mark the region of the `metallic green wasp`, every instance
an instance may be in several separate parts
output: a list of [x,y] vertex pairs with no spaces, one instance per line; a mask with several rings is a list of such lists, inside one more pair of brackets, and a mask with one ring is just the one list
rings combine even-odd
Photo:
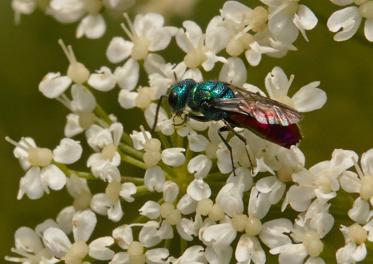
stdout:
[[[231,131],[247,145],[246,139],[232,128],[236,127],[247,128],[259,136],[278,145],[288,148],[298,143],[302,137],[297,123],[301,120],[302,116],[295,110],[279,102],[221,81],[212,80],[212,81],[197,82],[191,79],[185,79],[172,85],[167,96],[169,104],[173,112],[177,115],[182,115],[188,107],[191,110],[186,113],[186,118],[191,118],[202,122],[222,120],[225,125],[219,129],[218,134],[230,152],[233,169],[234,172],[234,166],[232,150],[230,146],[221,133],[224,131]],[[160,103],[157,108],[156,118],[154,123],[153,130],[155,129]]]

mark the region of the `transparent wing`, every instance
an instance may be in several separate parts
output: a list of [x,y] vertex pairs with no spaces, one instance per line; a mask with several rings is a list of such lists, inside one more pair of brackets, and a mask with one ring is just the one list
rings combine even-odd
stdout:
[[237,97],[230,99],[216,99],[211,102],[212,106],[217,109],[229,112],[234,112],[249,115],[254,118],[259,122],[265,124],[278,124],[284,126],[297,123],[302,119],[302,115],[298,112],[290,107],[277,101],[271,99],[245,90],[231,85],[228,86],[235,92]]

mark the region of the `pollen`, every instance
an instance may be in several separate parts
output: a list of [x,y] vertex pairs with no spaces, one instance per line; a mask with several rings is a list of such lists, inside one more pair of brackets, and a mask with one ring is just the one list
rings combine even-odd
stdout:
[[45,167],[51,164],[51,163],[53,159],[53,154],[51,150],[46,148],[30,148],[28,152],[28,160],[32,166],[36,166]]

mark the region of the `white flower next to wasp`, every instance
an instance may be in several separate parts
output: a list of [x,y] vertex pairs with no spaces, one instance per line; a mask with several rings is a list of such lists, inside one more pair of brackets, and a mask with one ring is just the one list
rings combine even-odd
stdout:
[[64,173],[57,165],[53,164],[54,162],[66,164],[71,164],[79,160],[82,154],[82,148],[79,142],[68,138],[62,139],[57,147],[53,151],[47,148],[38,148],[32,138],[22,138],[18,143],[9,138],[6,138],[7,141],[16,146],[14,152],[15,157],[19,159],[24,169],[27,170],[26,174],[21,178],[20,187],[17,198],[21,199],[25,193],[30,199],[38,199],[43,196],[44,192],[49,193],[49,189],[56,190],[61,190],[65,185],[66,181],[66,177]]
[[[262,54],[278,52],[278,50],[269,46],[265,46],[262,42],[264,30],[267,28],[268,11],[261,6],[252,9],[236,1],[226,1],[220,12],[224,20],[225,24],[231,35],[231,37],[226,47],[227,53],[232,56],[238,56],[245,52],[245,56],[250,65],[257,66],[260,62]],[[249,34],[249,31],[260,32],[260,34],[256,35]]]
[[343,6],[349,5],[354,3],[358,6],[349,6],[335,12],[330,16],[327,22],[327,25],[330,31],[337,32],[333,39],[336,41],[344,41],[350,39],[357,31],[360,25],[363,18],[365,18],[364,33],[366,38],[371,42],[373,41],[373,1],[339,0],[333,0],[334,3]]
[[95,228],[97,221],[95,214],[91,210],[86,210],[81,212],[76,213],[73,218],[73,234],[74,242],[72,243],[67,236],[65,232],[60,229],[55,227],[51,227],[45,230],[43,234],[43,240],[46,246],[54,255],[54,256],[63,260],[67,263],[80,263],[88,255],[94,259],[104,261],[113,258],[114,252],[108,248],[110,246],[114,244],[114,239],[110,237],[104,237],[98,238],[87,244],[87,242],[90,238]]
[[154,54],[150,54],[147,58],[144,66],[146,70],[149,75],[149,84],[151,88],[155,90],[154,95],[154,99],[158,99],[162,96],[167,94],[167,92],[171,85],[181,80],[188,79],[192,79],[197,82],[202,81],[202,75],[199,69],[191,69],[187,70],[187,65],[183,62],[176,64],[166,63],[164,59],[160,55]]
[[351,171],[347,171],[342,175],[340,179],[341,187],[346,191],[350,193],[358,193],[359,197],[354,201],[353,206],[348,212],[349,217],[356,222],[360,224],[365,224],[372,218],[373,214],[371,207],[373,207],[373,149],[371,149],[366,152],[362,154],[360,164],[361,162],[361,168],[355,160],[355,165],[357,172],[357,174]]
[[315,110],[321,108],[325,103],[327,99],[325,92],[318,87],[320,83],[316,81],[302,87],[291,98],[287,95],[290,87],[294,78],[292,74],[289,80],[283,71],[280,67],[276,67],[265,77],[265,86],[270,98],[279,101],[292,107],[300,112],[306,112]]
[[226,28],[223,25],[223,21],[221,17],[217,16],[210,21],[204,34],[199,26],[194,21],[184,21],[183,24],[184,29],[179,29],[176,35],[176,40],[177,44],[186,54],[184,61],[188,68],[196,68],[202,65],[203,69],[207,71],[211,71],[217,61],[226,62],[225,58],[217,56],[217,53],[226,47],[229,39],[229,35]]
[[318,20],[314,13],[306,6],[298,3],[298,1],[288,0],[261,0],[264,4],[268,5],[269,9],[268,24],[269,31],[273,34],[275,38],[283,42],[288,43],[293,43],[297,38],[300,32],[307,41],[306,30],[312,30],[317,24]]
[[118,147],[123,133],[123,126],[119,123],[114,123],[108,128],[103,128],[97,125],[92,125],[86,132],[87,142],[96,152],[89,157],[87,161],[87,166],[90,167],[94,175],[110,181],[111,177],[107,178],[105,175],[105,171],[111,167],[114,167],[114,169],[120,165],[121,161],[121,157],[118,151]]
[[120,88],[122,88],[127,93],[132,91],[138,83],[140,67],[138,61],[146,59],[149,53],[159,51],[164,49],[169,45],[172,36],[175,32],[174,28],[164,26],[164,19],[161,15],[153,13],[149,13],[145,15],[137,15],[133,23],[132,23],[127,14],[124,15],[128,25],[122,24],[122,26],[130,41],[126,40],[121,37],[114,37],[108,46],[106,54],[109,60],[113,63],[118,63],[124,60],[128,59],[124,65],[116,68],[114,75]]

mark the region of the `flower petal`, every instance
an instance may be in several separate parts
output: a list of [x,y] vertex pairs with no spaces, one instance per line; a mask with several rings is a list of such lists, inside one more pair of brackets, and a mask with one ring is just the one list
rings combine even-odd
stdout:
[[73,220],[73,230],[74,240],[77,241],[82,241],[86,242],[89,239],[95,228],[97,221],[96,215],[90,210],[84,210],[86,211],[79,212],[74,215]]
[[322,90],[318,88],[316,88],[321,83],[317,82],[314,82],[302,87],[292,98],[294,102],[294,108],[300,112],[305,112],[312,111],[318,109],[320,109],[326,102],[327,98],[326,93]]
[[70,78],[66,76],[61,76],[60,73],[48,73],[39,84],[39,91],[43,93],[43,95],[51,99],[59,97],[62,94],[68,89],[71,83],[72,82]]
[[101,38],[104,34],[106,30],[106,24],[104,18],[99,14],[93,14],[87,16],[83,18],[77,28],[76,35],[77,38],[80,38],[85,35],[87,38],[92,39],[96,39]]
[[53,151],[54,160],[57,162],[65,164],[71,164],[79,160],[82,154],[83,150],[81,146],[79,141],[76,141],[69,138],[65,138],[60,141],[60,143]]
[[114,37],[111,41],[107,49],[106,54],[106,55],[110,62],[114,63],[118,63],[127,58],[131,53],[134,45],[132,42],[124,40],[122,37]]

